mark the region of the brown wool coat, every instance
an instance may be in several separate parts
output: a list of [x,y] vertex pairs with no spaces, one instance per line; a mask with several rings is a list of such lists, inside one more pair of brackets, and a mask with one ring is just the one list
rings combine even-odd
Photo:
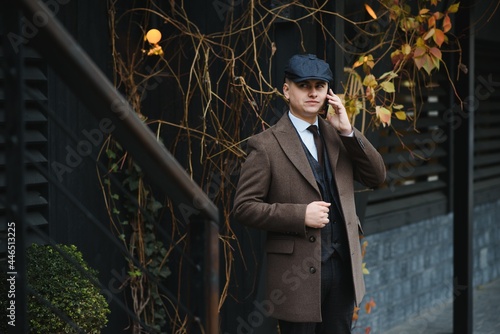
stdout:
[[[320,261],[321,243],[320,230],[305,227],[304,221],[307,204],[311,202],[321,200],[320,192],[298,135],[286,113],[275,126],[250,138],[248,142],[248,156],[242,167],[234,204],[234,216],[237,221],[246,225],[267,231],[266,251],[268,260],[267,273],[267,304],[272,317],[284,320],[298,322],[321,322],[320,288],[321,268]],[[354,129],[354,137],[341,137],[330,124],[320,118],[319,125],[332,168],[348,235],[356,299],[358,306],[365,292],[359,236],[362,231],[355,209],[354,199],[353,180],[359,181],[366,186],[371,187],[381,184],[385,178],[385,167],[381,156],[369,142],[358,130]]]

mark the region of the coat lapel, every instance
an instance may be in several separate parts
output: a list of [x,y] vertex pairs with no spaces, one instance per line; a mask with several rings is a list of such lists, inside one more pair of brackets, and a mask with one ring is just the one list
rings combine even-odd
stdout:
[[273,133],[285,154],[302,176],[306,179],[309,184],[316,189],[318,193],[320,192],[313,173],[304,151],[301,140],[287,114],[285,114],[278,122],[273,129]]
[[340,147],[339,138],[334,132],[335,131],[332,126],[327,123],[323,118],[319,118],[319,127],[321,135],[327,144],[325,145],[328,155],[330,162],[331,167],[334,174],[335,175],[337,163],[339,155],[339,150],[334,148]]

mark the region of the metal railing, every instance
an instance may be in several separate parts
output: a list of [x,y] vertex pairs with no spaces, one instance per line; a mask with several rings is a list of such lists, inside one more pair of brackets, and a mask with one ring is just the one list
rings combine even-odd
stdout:
[[[204,248],[193,252],[192,261],[200,266],[194,266],[193,271],[203,275],[202,293],[204,297],[197,308],[204,310],[201,314],[192,314],[193,321],[201,321],[205,333],[214,334],[218,332],[219,274],[219,253],[218,249],[219,217],[218,209],[203,191],[187,174],[184,169],[137,116],[130,106],[100,70],[66,31],[41,1],[29,0],[9,0],[2,10],[4,23],[10,32],[21,34],[20,29],[20,20],[22,16],[38,20],[37,33],[29,38],[29,45],[37,50],[51,67],[95,117],[110,119],[114,126],[113,137],[132,155],[149,179],[155,180],[156,185],[175,203],[191,207],[199,219],[190,225],[191,240],[202,244]],[[4,45],[6,101],[5,109],[8,116],[6,133],[7,167],[6,175],[16,186],[8,187],[5,203],[8,219],[17,222],[16,233],[16,315],[17,321],[15,333],[27,333],[27,292],[25,260],[25,238],[28,227],[24,213],[24,189],[18,185],[24,183],[24,170],[18,167],[26,161],[23,139],[24,124],[23,77],[23,65],[19,55],[22,50],[11,49],[23,45]],[[88,218],[93,221],[89,213]],[[93,223],[99,225],[98,220]],[[110,238],[117,238],[109,234]]]

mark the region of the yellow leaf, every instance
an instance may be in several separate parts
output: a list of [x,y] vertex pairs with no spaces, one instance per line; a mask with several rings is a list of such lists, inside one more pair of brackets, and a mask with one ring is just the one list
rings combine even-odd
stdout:
[[401,51],[399,50],[397,50],[391,53],[391,60],[393,64],[397,64],[404,58]]
[[359,67],[359,66],[363,65],[364,61],[364,57],[362,56],[360,57],[359,58],[355,63],[354,62],[353,68]]
[[404,44],[401,48],[402,53],[405,55],[409,55],[411,52],[411,46],[408,44]]
[[398,118],[396,119],[402,120],[406,120],[406,113],[403,111],[398,111],[394,113],[396,114],[394,115]]
[[424,8],[419,11],[419,15],[424,15],[428,13],[429,11],[429,9],[425,8]]
[[457,12],[459,8],[460,2],[459,2],[455,4],[454,4],[449,7],[447,12],[450,13],[455,13]]
[[386,81],[380,84],[380,85],[385,92],[389,93],[393,93],[395,92],[395,88],[393,83],[388,81]]
[[379,79],[382,80],[387,78],[387,80],[391,80],[399,76],[395,73],[396,72],[390,71],[388,72],[387,72],[381,75]]
[[429,75],[430,75],[432,71],[435,67],[434,63],[431,58],[428,54],[427,54],[422,57],[422,58],[424,62],[423,65],[423,67]]
[[375,67],[373,66],[375,65],[373,56],[371,54],[369,55],[364,57],[364,62],[371,68]]
[[368,269],[366,267],[366,263],[362,263],[362,271],[364,275],[368,275],[370,274]]
[[400,104],[396,104],[398,105],[393,105],[392,108],[398,110],[402,109],[404,106]]
[[374,75],[370,74],[366,76],[363,81],[363,85],[367,86],[368,87],[375,87],[377,84],[377,82]]
[[380,121],[382,122],[383,126],[392,124],[391,123],[391,111],[384,107],[378,106],[376,106],[376,114]]

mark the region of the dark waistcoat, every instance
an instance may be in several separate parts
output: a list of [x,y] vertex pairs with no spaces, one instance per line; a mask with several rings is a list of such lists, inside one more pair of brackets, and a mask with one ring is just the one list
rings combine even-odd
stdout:
[[320,166],[318,162],[310,153],[306,146],[303,144],[304,149],[321,193],[323,201],[331,203],[329,214],[329,218],[330,222],[325,227],[321,229],[321,238],[322,248],[321,261],[324,262],[330,258],[336,251],[342,260],[349,260],[349,250],[344,220],[340,211],[338,197],[333,178],[333,173],[331,168],[326,150],[324,150],[324,166]]

